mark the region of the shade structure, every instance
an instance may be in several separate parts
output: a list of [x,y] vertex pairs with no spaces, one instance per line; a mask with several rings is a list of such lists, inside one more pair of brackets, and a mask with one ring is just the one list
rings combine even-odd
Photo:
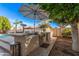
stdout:
[[20,12],[26,17],[28,17],[34,20],[34,33],[35,31],[35,20],[44,20],[48,19],[48,15],[49,17],[48,12],[47,14],[44,10],[40,9],[39,5],[37,4],[28,4],[30,5],[26,4],[23,4],[20,9]]

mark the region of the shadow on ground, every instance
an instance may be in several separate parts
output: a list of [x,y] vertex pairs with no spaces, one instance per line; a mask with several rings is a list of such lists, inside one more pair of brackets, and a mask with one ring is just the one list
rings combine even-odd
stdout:
[[79,52],[73,51],[72,48],[72,42],[71,38],[58,38],[54,46],[50,52],[49,56],[78,56],[79,54]]

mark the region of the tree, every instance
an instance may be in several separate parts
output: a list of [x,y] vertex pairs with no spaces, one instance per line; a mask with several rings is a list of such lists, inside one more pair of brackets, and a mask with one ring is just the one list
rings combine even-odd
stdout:
[[42,24],[38,26],[40,27],[38,28],[41,28],[43,32],[45,32],[47,27],[48,27],[48,24]]
[[24,24],[22,23],[24,22],[20,21],[20,24],[23,28],[23,33],[24,31],[24,27],[28,25]]
[[46,28],[54,29],[49,25],[49,21],[51,24],[51,20],[50,19],[48,20],[44,21],[46,20],[42,21],[39,25],[39,29],[40,28],[44,31],[42,32],[46,31]]
[[8,29],[9,31],[11,27],[11,25],[9,21],[8,18],[4,17],[5,16],[0,16],[0,30],[5,33]]
[[16,20],[15,19],[15,23],[14,21],[16,31],[17,33],[17,28],[18,24],[21,24],[23,22]]
[[67,4],[63,3],[65,4],[58,3],[60,4],[55,3],[57,4],[53,4],[49,3],[51,4],[47,3],[49,4],[39,4],[40,8],[44,10],[45,10],[45,11],[50,13],[49,18],[58,23],[63,25],[64,26],[70,24],[72,29],[72,42],[73,40],[72,45],[72,49],[78,51],[79,51],[79,42],[78,29],[77,25],[79,21],[79,4],[75,4],[69,3]]

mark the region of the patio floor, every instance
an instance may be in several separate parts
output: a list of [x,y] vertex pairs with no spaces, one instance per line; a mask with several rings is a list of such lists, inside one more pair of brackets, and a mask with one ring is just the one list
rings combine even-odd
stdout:
[[72,50],[72,42],[71,38],[58,38],[56,41],[56,42],[49,55],[50,56],[79,56],[79,52],[76,52]]

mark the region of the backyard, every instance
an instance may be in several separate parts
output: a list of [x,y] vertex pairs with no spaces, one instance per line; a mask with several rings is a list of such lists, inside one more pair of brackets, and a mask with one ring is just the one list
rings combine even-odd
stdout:
[[[29,56],[27,55],[32,56],[30,55],[35,56],[49,56],[47,55],[52,56],[75,56],[79,55],[79,4],[71,4],[73,3],[69,4],[69,3],[67,4],[63,3],[65,4],[58,3],[60,4],[55,4],[51,3],[53,4],[46,3],[48,4],[43,3],[45,4],[24,4],[20,3],[22,4],[4,4],[4,7],[3,4],[0,4],[0,6],[3,7],[3,11],[1,7],[0,11],[1,12],[5,12],[4,15],[0,16],[0,47],[4,47],[0,49],[2,49],[0,53],[3,55],[5,55],[6,55],[3,51],[3,49],[6,50],[7,50],[11,53],[7,53],[13,56]],[[17,13],[17,16],[16,17],[11,15],[11,14],[16,15]],[[8,14],[7,13],[9,12],[7,11],[12,12]],[[6,10],[8,9],[8,11]],[[2,54],[3,53],[2,52],[4,53],[4,54]],[[14,6],[15,5],[17,6]],[[13,6],[15,7],[12,7]],[[11,9],[13,10],[10,10]]]

